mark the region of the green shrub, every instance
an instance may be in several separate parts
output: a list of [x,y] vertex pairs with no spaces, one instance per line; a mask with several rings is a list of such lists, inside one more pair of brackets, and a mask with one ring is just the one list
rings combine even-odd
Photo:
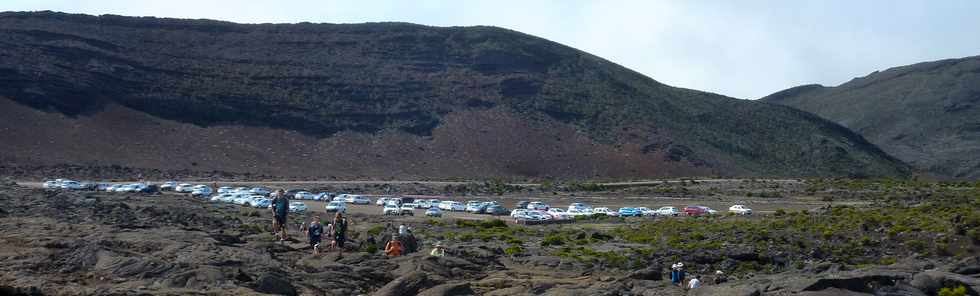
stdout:
[[376,236],[380,234],[384,229],[384,226],[380,225],[377,225],[372,227],[367,230],[367,233],[372,236]]
[[378,250],[377,246],[373,244],[368,244],[365,249],[365,252],[372,254],[376,253]]
[[557,233],[553,233],[548,235],[544,238],[540,244],[542,246],[557,246],[565,244],[565,237],[560,234]]
[[952,289],[945,287],[940,290],[938,294],[938,296],[963,296],[967,295],[966,292],[967,291],[965,286],[960,285],[959,287]]
[[519,246],[510,246],[504,250],[505,254],[509,255],[513,255],[520,254],[524,252],[523,248]]

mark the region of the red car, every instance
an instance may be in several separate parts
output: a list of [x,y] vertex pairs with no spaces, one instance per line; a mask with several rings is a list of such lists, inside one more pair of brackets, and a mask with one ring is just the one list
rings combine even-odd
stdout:
[[715,211],[707,207],[703,206],[688,206],[683,209],[683,212],[687,214],[689,216],[694,216],[707,215],[714,214]]

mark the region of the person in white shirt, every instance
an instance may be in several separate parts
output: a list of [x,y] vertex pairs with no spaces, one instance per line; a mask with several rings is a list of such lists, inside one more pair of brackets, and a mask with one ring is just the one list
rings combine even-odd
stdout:
[[695,289],[700,287],[701,285],[700,276],[696,276],[696,277],[690,280],[688,285],[688,289]]

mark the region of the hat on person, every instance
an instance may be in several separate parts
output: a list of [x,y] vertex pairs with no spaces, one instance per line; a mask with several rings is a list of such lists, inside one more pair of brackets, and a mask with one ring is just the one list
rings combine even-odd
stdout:
[[724,274],[723,271],[719,270],[716,270],[715,274],[718,275]]
[[679,268],[682,268],[684,266],[682,262],[679,262],[675,265]]

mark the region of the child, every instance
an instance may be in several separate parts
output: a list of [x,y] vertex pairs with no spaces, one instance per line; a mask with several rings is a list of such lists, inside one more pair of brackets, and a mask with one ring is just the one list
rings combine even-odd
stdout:
[[320,217],[318,215],[313,217],[313,220],[307,229],[307,233],[309,238],[309,242],[313,250],[313,255],[318,257],[319,253],[319,249],[323,232],[323,227],[320,221]]

